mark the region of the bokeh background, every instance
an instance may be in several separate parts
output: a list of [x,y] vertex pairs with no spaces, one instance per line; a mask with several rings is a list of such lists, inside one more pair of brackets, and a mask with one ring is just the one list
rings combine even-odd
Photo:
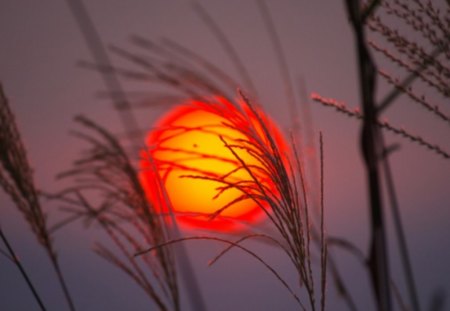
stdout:
[[[85,44],[65,1],[52,0],[44,2],[3,0],[0,7],[0,79],[14,111],[34,169],[36,182],[41,189],[52,191],[61,190],[67,183],[55,180],[56,174],[68,168],[85,145],[68,133],[77,127],[72,120],[75,115],[84,114],[116,133],[124,131],[109,101],[98,97],[104,86],[97,73],[76,66],[78,60],[90,60],[90,53]],[[450,291],[450,224],[450,167],[447,161],[415,144],[387,135],[388,142],[401,144],[401,149],[393,155],[391,160],[421,302],[425,308],[435,294]],[[346,102],[351,108],[359,105],[353,36],[345,12],[343,1],[305,1],[283,0],[267,2],[282,43],[295,85],[304,87],[308,94],[314,92]],[[319,130],[323,132],[325,147],[325,220],[328,234],[346,238],[367,253],[369,237],[368,209],[364,171],[358,147],[360,123],[316,103],[310,103],[315,141]],[[117,0],[105,1],[86,1],[90,13],[105,43],[133,49],[129,39],[133,33],[154,40],[167,37],[197,52],[238,79],[238,74],[217,40],[195,13],[189,1],[141,0],[121,1]],[[295,310],[297,305],[288,293],[262,265],[238,250],[232,251],[214,266],[208,267],[207,262],[224,247],[214,242],[188,242],[186,246],[192,259],[209,310]],[[70,289],[79,310],[152,310],[153,304],[134,283],[91,251],[94,242],[106,239],[95,228],[86,230],[81,224],[73,224],[56,233],[54,239]],[[260,13],[253,1],[229,1],[211,0],[200,2],[219,24],[239,53],[259,91],[262,105],[285,131],[289,126],[289,117],[283,85],[272,46]],[[7,196],[0,191],[0,222],[50,310],[64,310],[66,306],[45,254],[38,246],[28,227]],[[441,124],[419,107],[402,97],[386,114],[389,120],[449,149],[448,125]],[[4,258],[0,256],[0,310],[37,310],[35,302],[14,266]],[[332,249],[349,289],[361,310],[373,310],[373,300],[367,273],[355,258],[340,249]],[[292,286],[298,285],[293,268],[278,249],[256,242],[248,242],[247,245],[276,267]],[[396,242],[391,225],[391,214],[387,212],[391,265],[394,280],[405,294]],[[138,111],[142,127],[149,127],[168,107],[159,107],[152,110]],[[330,310],[345,310],[345,306],[329,281],[327,304]],[[46,207],[50,224],[62,218],[57,205],[49,203]],[[155,87],[150,84],[128,84],[127,90],[151,91]],[[449,111],[448,104],[431,91],[428,96]],[[380,81],[377,95],[380,99],[390,89]],[[390,66],[380,58],[380,66]],[[185,311],[190,309],[184,296]]]

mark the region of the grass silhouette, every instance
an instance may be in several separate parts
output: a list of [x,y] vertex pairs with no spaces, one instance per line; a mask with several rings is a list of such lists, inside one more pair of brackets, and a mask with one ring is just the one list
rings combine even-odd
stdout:
[[[416,310],[424,309],[419,297],[420,286],[416,283],[403,227],[389,159],[398,146],[385,144],[384,131],[393,133],[425,148],[443,159],[449,159],[450,155],[446,148],[383,119],[383,115],[395,104],[399,96],[405,96],[441,123],[449,124],[447,108],[432,103],[424,93],[438,94],[443,103],[450,97],[450,23],[448,2],[436,4],[420,0],[408,1],[370,1],[364,5],[354,0],[344,1],[354,36],[359,74],[360,108],[351,109],[337,100],[313,93],[310,99],[361,121],[360,148],[366,171],[370,225],[370,250],[367,255],[347,239],[326,235],[324,192],[326,187],[324,172],[327,162],[322,134],[312,163],[306,156],[308,150],[300,134],[299,108],[289,66],[268,5],[265,1],[258,1],[257,6],[275,53],[286,96],[285,109],[289,110],[291,130],[289,152],[281,151],[264,117],[257,88],[233,44],[206,9],[196,2],[192,7],[226,52],[240,79],[235,79],[199,53],[167,38],[158,42],[136,35],[131,38],[132,49],[113,46],[106,49],[92,19],[80,0],[69,0],[68,4],[94,60],[80,62],[81,67],[92,69],[100,74],[106,87],[105,97],[111,100],[122,122],[130,149],[114,134],[87,117],[79,116],[75,119],[81,129],[73,134],[90,146],[68,170],[58,175],[73,184],[62,191],[39,192],[35,184],[20,133],[6,96],[0,87],[0,185],[21,213],[48,256],[70,310],[76,307],[65,281],[52,238],[58,231],[73,222],[82,221],[100,226],[114,247],[98,243],[94,251],[123,272],[149,296],[149,306],[162,310],[185,310],[181,297],[186,292],[193,310],[207,310],[204,298],[186,250],[193,239],[227,244],[209,263],[214,264],[232,249],[239,249],[263,265],[288,292],[301,310],[317,310],[334,309],[326,300],[328,288],[335,287],[351,311],[358,309],[329,248],[334,247],[351,252],[367,270],[374,295],[377,310]],[[222,238],[209,231],[206,235],[184,236],[179,229],[162,179],[157,172],[157,165],[150,152],[141,153],[154,177],[152,183],[158,194],[157,202],[149,202],[139,179],[138,156],[142,149],[144,133],[135,114],[136,103],[129,99],[133,95],[122,86],[122,81],[144,81],[165,86],[169,91],[140,106],[152,112],[153,107],[193,100],[204,102],[204,109],[228,118],[225,126],[239,130],[245,138],[236,141],[220,135],[216,136],[235,158],[236,170],[247,171],[249,179],[231,183],[226,177],[233,171],[223,175],[209,176],[187,172],[183,177],[195,181],[210,180],[224,184],[218,189],[218,194],[231,188],[239,190],[243,195],[211,214],[211,218],[219,217],[222,212],[240,200],[251,199],[264,211],[271,231],[263,232],[247,223],[248,231]],[[294,286],[262,255],[242,244],[251,239],[263,240],[281,250],[291,264],[299,282]],[[400,259],[406,286],[407,299],[394,283],[389,266],[388,246],[390,242],[385,221],[388,205],[391,209],[400,251]],[[46,310],[46,305],[1,227],[0,236],[5,247],[0,249],[2,256],[17,267],[42,310]],[[62,210],[68,217],[50,227],[41,204],[43,198],[55,200],[65,206]],[[400,67],[405,77],[399,77],[378,65],[379,56],[391,65]],[[376,87],[379,78],[392,87],[391,91],[379,100]],[[260,161],[260,167],[249,166],[237,150],[244,150]],[[319,176],[316,183],[306,174],[307,166],[318,162]],[[404,35],[396,28],[407,29],[422,38],[416,41]],[[122,68],[111,62],[110,55],[114,55],[126,64]],[[159,213],[158,205],[168,206],[166,214]],[[432,310],[439,310],[441,303],[435,299]],[[275,188],[269,189],[263,180],[268,178]],[[396,23],[390,25],[388,16],[393,17]],[[226,104],[213,98],[223,97]]]

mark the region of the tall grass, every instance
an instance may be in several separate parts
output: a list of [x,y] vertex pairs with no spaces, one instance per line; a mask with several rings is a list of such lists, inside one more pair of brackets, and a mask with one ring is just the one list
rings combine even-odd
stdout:
[[[71,297],[61,270],[57,254],[52,243],[52,238],[46,222],[46,217],[39,200],[38,192],[34,183],[32,170],[27,158],[25,148],[7,99],[0,84],[0,144],[1,148],[0,157],[0,185],[3,189],[10,197],[27,222],[40,245],[45,249],[68,304],[69,310],[75,310],[74,304]],[[32,291],[40,307],[45,309],[43,304],[30,280],[0,227],[1,238],[7,247],[10,257],[15,265],[19,268],[28,285]]]
[[[76,120],[92,133],[91,134],[77,133],[76,135],[89,143],[91,147],[86,155],[74,163],[74,169],[60,174],[60,178],[73,177],[77,182],[71,187],[50,197],[66,203],[66,210],[77,217],[92,222],[98,223],[118,249],[118,254],[102,244],[97,244],[96,251],[99,255],[119,268],[129,276],[139,285],[161,310],[180,310],[178,282],[173,253],[170,249],[161,249],[150,255],[141,257],[141,263],[134,257],[134,253],[140,251],[146,244],[160,244],[169,238],[170,234],[169,230],[155,211],[152,204],[147,199],[136,170],[131,163],[127,155],[114,136],[85,117],[77,117]],[[103,198],[101,202],[96,205],[92,202],[93,190],[95,197]],[[148,270],[154,276],[149,279]],[[74,216],[69,219],[75,220]]]
[[[371,253],[365,260],[369,268],[379,310],[389,310],[393,308],[391,296],[395,295],[400,306],[406,305],[392,284],[388,263],[385,217],[380,187],[383,183],[387,185],[389,202],[393,215],[395,230],[400,248],[400,253],[409,299],[408,305],[413,311],[421,309],[400,212],[389,161],[389,156],[397,147],[386,146],[383,134],[379,129],[385,129],[421,145],[448,160],[450,154],[440,146],[406,130],[381,119],[380,115],[395,103],[395,99],[402,95],[408,96],[411,102],[415,102],[442,122],[448,123],[448,116],[436,105],[430,103],[424,95],[420,95],[410,85],[417,79],[421,79],[425,86],[440,94],[444,100],[448,101],[449,95],[448,67],[449,37],[450,32],[448,15],[442,15],[434,3],[417,0],[409,2],[405,1],[371,1],[362,5],[357,1],[348,0],[346,4],[351,23],[355,36],[355,44],[357,49],[361,100],[361,108],[349,109],[345,104],[313,94],[312,99],[326,106],[335,108],[340,112],[363,121],[361,132],[361,151],[366,164],[367,180],[371,203],[372,243]],[[372,53],[379,53],[394,64],[402,68],[406,73],[406,77],[402,79],[394,77],[386,71],[379,68],[373,58]],[[423,40],[416,42],[406,36],[382,18],[392,15],[409,30],[420,34]],[[378,76],[394,87],[378,104],[375,99],[377,81]],[[381,44],[372,39],[367,39],[367,31],[374,33],[385,41]],[[447,3],[446,13],[450,11]]]
[[[288,146],[281,146],[263,110],[255,84],[230,39],[204,8],[198,4],[193,5],[195,11],[224,49],[239,74],[239,80],[232,77],[197,52],[168,39],[156,42],[141,36],[132,36],[130,49],[114,46],[107,51],[95,26],[81,0],[69,0],[68,4],[92,54],[93,62],[80,62],[81,66],[100,73],[114,107],[120,115],[128,140],[133,145],[132,152],[126,150],[117,136],[87,117],[79,116],[74,119],[81,129],[73,133],[89,146],[71,168],[57,176],[71,181],[73,185],[61,191],[38,193],[22,140],[7,99],[0,86],[0,186],[8,194],[47,254],[70,310],[76,310],[65,281],[52,240],[53,234],[76,220],[100,226],[114,247],[98,243],[95,252],[123,272],[143,290],[158,310],[183,310],[182,292],[188,293],[193,310],[206,310],[203,297],[185,250],[188,241],[203,240],[227,245],[209,264],[214,264],[232,249],[239,249],[263,265],[290,294],[301,310],[317,310],[334,309],[327,301],[327,289],[332,283],[345,300],[350,310],[358,310],[329,249],[332,245],[350,251],[369,272],[377,310],[394,310],[394,301],[403,309],[422,310],[403,227],[389,159],[396,146],[386,146],[383,131],[391,132],[427,148],[442,158],[450,159],[450,152],[420,136],[383,120],[381,116],[402,94],[436,118],[437,122],[450,123],[446,110],[431,102],[419,92],[430,89],[447,101],[450,96],[450,15],[441,13],[431,1],[372,1],[363,4],[355,0],[345,1],[350,24],[354,32],[360,93],[360,108],[351,109],[339,101],[313,93],[310,99],[361,121],[359,144],[364,165],[368,194],[370,226],[370,250],[367,255],[346,239],[326,236],[324,191],[325,143],[321,133],[317,160],[320,170],[319,182],[313,185],[307,177],[305,166],[310,164],[305,157],[299,130],[298,106],[287,60],[267,3],[261,0],[257,4],[273,47],[285,89],[286,105],[291,117],[291,130]],[[213,134],[233,158],[234,168],[223,174],[206,173],[155,157],[152,146],[144,146],[142,133],[127,93],[120,83],[121,79],[144,81],[165,86],[173,93],[155,98],[147,108],[168,103],[194,103],[198,108],[226,119],[220,126],[238,131],[243,138],[227,137],[209,128],[199,129]],[[217,184],[217,197],[232,189],[239,191],[240,196],[226,203],[208,216],[213,221],[229,208],[243,200],[251,200],[261,209],[273,231],[261,232],[247,223],[250,232],[238,233],[238,237],[220,237],[214,234],[183,236],[178,229],[176,213],[172,207],[159,169],[165,165],[183,169],[182,177],[195,182],[211,181]],[[387,206],[391,207],[408,297],[402,297],[393,282],[389,266],[388,241],[385,222]],[[249,239],[265,240],[280,249],[289,262],[298,280],[294,286],[260,254],[242,244]],[[45,304],[0,226],[0,237],[7,250],[0,249],[0,253],[17,267],[41,309],[46,310]],[[40,202],[40,195],[63,204],[68,217],[50,228]],[[406,37],[383,19],[388,14],[424,38],[420,43]],[[152,178],[148,180],[158,195],[150,202],[140,179],[141,173],[138,163],[143,161]],[[399,78],[379,67],[373,53],[404,69],[405,77]],[[393,88],[383,99],[377,100],[377,78],[383,79]],[[126,68],[116,66],[111,62],[110,53],[129,64]],[[232,178],[236,172],[245,172],[247,177],[237,180]],[[257,165],[246,162],[243,153],[257,160]],[[319,201],[309,187],[318,189]],[[387,191],[387,201],[381,191],[385,184]],[[415,89],[411,85],[418,80],[422,83]],[[199,158],[210,156],[200,153],[192,155]],[[184,131],[198,131],[198,128],[183,128]],[[319,218],[315,218],[313,211],[317,206]],[[319,273],[315,273],[313,266],[316,261]],[[446,13],[450,12],[447,1]]]

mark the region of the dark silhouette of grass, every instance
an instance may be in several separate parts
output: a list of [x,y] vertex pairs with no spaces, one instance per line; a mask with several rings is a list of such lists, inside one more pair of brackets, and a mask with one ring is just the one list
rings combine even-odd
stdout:
[[[345,104],[313,94],[312,99],[326,106],[335,108],[346,115],[363,120],[361,142],[369,180],[368,184],[371,192],[372,216],[372,237],[384,229],[379,186],[382,181],[377,176],[383,170],[394,221],[394,225],[400,248],[400,254],[410,301],[406,304],[399,295],[397,289],[390,280],[386,257],[386,240],[381,235],[379,244],[375,242],[371,245],[380,245],[378,250],[372,248],[371,256],[368,260],[378,304],[380,310],[392,310],[391,289],[401,308],[408,304],[415,311],[420,310],[420,305],[406,241],[389,161],[389,155],[394,148],[385,146],[383,133],[377,131],[377,127],[388,130],[423,146],[447,159],[450,155],[439,146],[431,143],[419,136],[379,119],[379,115],[392,105],[399,96],[405,95],[436,116],[442,121],[448,123],[448,116],[440,110],[439,106],[430,104],[424,95],[419,95],[410,85],[418,78],[428,87],[441,94],[444,99],[448,101],[449,73],[446,63],[437,57],[442,54],[444,59],[449,61],[449,16],[442,16],[432,2],[414,1],[371,1],[364,7],[360,8],[358,1],[348,0],[347,7],[355,34],[358,56],[358,63],[360,74],[361,105],[363,112],[359,109],[350,110]],[[377,14],[381,9],[388,15],[393,15],[423,37],[434,48],[432,52],[427,51],[428,47],[408,39],[387,23]],[[408,75],[403,79],[396,78],[384,70],[378,69],[371,56],[372,51],[379,53],[395,64],[403,68]],[[376,80],[376,73],[394,87],[376,106],[374,99]],[[383,45],[365,38],[367,29],[380,35],[387,41]],[[364,255],[344,241],[344,248],[349,249],[365,262]],[[392,51],[384,46],[394,47]]]
[[[96,252],[102,257],[130,276],[147,294],[155,303],[160,310],[180,310],[179,288],[175,263],[175,253],[171,248],[163,249],[137,260],[133,255],[149,244],[158,244],[163,243],[173,235],[171,225],[164,222],[154,209],[155,202],[149,203],[139,180],[138,173],[132,164],[128,156],[115,137],[103,128],[86,118],[80,116],[75,119],[91,133],[87,134],[79,132],[74,133],[79,137],[89,143],[91,148],[87,154],[74,163],[73,169],[60,174],[60,178],[73,178],[75,182],[74,186],[49,197],[65,203],[66,211],[78,217],[69,216],[70,220],[84,219],[89,223],[98,223],[118,249],[118,253],[101,244],[97,245]],[[98,205],[92,203],[95,197],[104,198]],[[146,270],[152,273],[153,279],[148,278]]]
[[[387,311],[391,310],[390,274],[388,264],[387,242],[386,237],[386,230],[384,220],[384,209],[381,194],[381,186],[379,164],[380,140],[379,130],[375,123],[378,119],[378,112],[375,105],[375,84],[376,68],[367,45],[366,41],[364,28],[365,18],[371,15],[370,13],[361,14],[361,9],[359,1],[349,0],[346,2],[348,15],[354,32],[360,85],[361,106],[363,111],[363,119],[361,131],[361,139],[360,144],[361,152],[366,168],[367,185],[369,194],[371,227],[371,246],[368,262],[371,275],[371,279],[377,301],[378,309]],[[369,10],[374,10],[376,6],[368,7]]]
[[[71,222],[83,220],[100,226],[115,245],[114,249],[98,243],[95,252],[129,276],[149,297],[159,310],[182,310],[180,291],[188,290],[194,310],[206,310],[201,291],[188,260],[181,242],[193,240],[208,240],[227,244],[226,248],[210,261],[210,266],[234,248],[241,249],[266,267],[292,296],[302,310],[326,310],[326,295],[329,279],[346,302],[350,310],[358,310],[333,257],[328,251],[328,247],[338,247],[352,253],[369,271],[378,310],[391,311],[396,300],[401,310],[421,310],[389,161],[389,157],[395,146],[386,146],[382,129],[389,131],[425,147],[443,158],[450,159],[450,154],[441,147],[381,119],[381,114],[386,112],[400,95],[406,95],[442,122],[449,123],[449,116],[437,105],[431,103],[413,83],[417,80],[446,100],[450,97],[450,83],[449,16],[442,14],[431,1],[370,1],[364,5],[355,0],[346,0],[350,23],[354,31],[361,96],[361,108],[352,110],[338,101],[315,94],[311,96],[313,100],[362,121],[360,141],[361,155],[364,160],[369,193],[371,229],[371,248],[367,256],[348,240],[325,235],[324,187],[324,143],[320,133],[320,181],[318,185],[320,196],[318,226],[311,214],[315,198],[306,190],[305,161],[299,135],[297,105],[288,65],[267,2],[260,0],[257,4],[274,49],[284,86],[293,130],[288,150],[281,150],[259,104],[257,90],[244,64],[226,34],[203,7],[196,2],[192,7],[223,47],[239,74],[236,80],[199,54],[166,38],[159,43],[136,35],[131,38],[133,46],[145,52],[145,56],[117,46],[110,46],[111,53],[129,62],[131,69],[113,65],[92,20],[81,0],[67,0],[70,8],[93,56],[93,61],[80,62],[80,66],[100,72],[107,89],[106,94],[121,117],[126,137],[134,146],[130,154],[123,147],[118,136],[85,117],[75,118],[85,131],[74,133],[89,145],[89,150],[60,178],[72,178],[73,186],[60,192],[44,195],[65,205],[63,209],[70,216],[49,228],[41,206],[24,147],[7,100],[0,87],[0,185],[11,198],[48,254],[70,309],[75,309],[60,268],[52,242],[52,235]],[[217,196],[230,189],[238,189],[243,194],[208,216],[218,219],[226,209],[242,200],[252,199],[263,211],[278,234],[247,233],[234,240],[209,235],[184,237],[179,233],[174,212],[170,208],[168,215],[159,213],[156,205],[170,206],[163,180],[158,174],[158,159],[153,158],[151,149],[140,153],[149,163],[148,168],[154,175],[154,186],[159,192],[158,202],[149,202],[139,179],[139,172],[134,163],[143,140],[141,129],[134,115],[137,104],[131,102],[118,77],[169,86],[174,93],[157,94],[151,104],[139,105],[144,109],[167,103],[197,100],[203,103],[203,109],[227,118],[224,126],[238,130],[246,138],[238,140],[215,133],[233,157],[237,167],[223,176],[179,166],[187,171],[182,177],[193,181],[208,180],[220,183]],[[385,183],[392,212],[408,294],[407,300],[402,297],[389,272],[384,202],[380,189]],[[302,287],[293,287],[262,256],[241,244],[250,239],[263,239],[281,249],[290,261]],[[44,303],[0,227],[0,237],[7,250],[0,253],[19,269],[41,309],[45,310]],[[426,45],[407,38],[383,19],[383,13],[394,16],[424,38]],[[377,65],[371,53],[376,53],[402,68],[407,74],[402,80]],[[377,77],[389,83],[393,88],[378,104],[375,99]],[[244,149],[262,164],[250,166],[238,153]],[[227,178],[239,170],[248,172],[248,180],[233,181]],[[317,248],[320,276],[313,274],[313,247]],[[443,305],[439,297],[434,300],[433,309],[438,310]],[[299,298],[302,289],[306,292],[308,304]],[[374,33],[379,35],[375,41],[368,37]],[[190,156],[203,157],[208,156],[191,152]],[[183,288],[179,280],[180,274],[185,282]]]
[[[128,138],[133,144],[135,153],[138,152],[140,144],[143,140],[143,136],[140,132],[137,121],[131,109],[128,101],[114,70],[100,71],[106,87],[108,91],[115,94],[112,98],[115,109],[119,112],[120,117]],[[84,5],[82,0],[68,0],[68,4],[74,17],[91,52],[95,62],[104,66],[110,70],[112,67],[111,62],[102,42],[97,30]],[[178,261],[182,268],[183,279],[186,283],[186,287],[190,293],[190,298],[196,309],[200,311],[205,309],[203,299],[196,279],[193,273],[189,259],[182,245],[177,249]],[[170,284],[173,293],[172,300],[177,310],[179,307],[177,288],[176,284]],[[161,262],[166,269],[170,267],[174,269],[174,264],[169,262],[165,263],[162,257]],[[179,234],[176,222],[173,222],[173,232],[177,237]],[[167,279],[172,283],[176,282],[175,277]],[[151,296],[155,299],[159,297],[156,295]]]
[[46,309],[36,289],[28,275],[28,274],[25,270],[8,240],[3,232],[2,228],[0,226],[0,238],[5,246],[6,246],[7,252],[5,252],[1,251],[2,256],[3,255],[13,263],[19,270],[27,285],[31,291],[38,305],[41,310],[46,310]]
[[[26,151],[16,124],[15,119],[4,94],[2,86],[0,86],[0,186],[10,197],[29,225],[38,242],[46,251],[68,304],[69,310],[75,310],[74,305],[61,270],[58,258],[53,245],[51,236],[47,227],[46,218],[40,203],[37,190],[33,181],[32,170],[27,158]],[[20,270],[28,284],[39,304],[43,308],[42,303],[20,263],[12,251],[12,247],[7,245],[9,251],[14,263]],[[8,243],[4,236],[2,231],[2,238],[5,243]]]
[[[440,146],[436,144],[431,143],[427,140],[418,135],[411,133],[405,129],[397,127],[385,120],[375,120],[375,125],[381,128],[407,139],[412,142],[420,145],[442,157],[445,159],[450,159],[450,153],[445,150]],[[311,99],[327,107],[335,108],[339,112],[351,117],[358,119],[363,119],[363,115],[358,108],[352,109],[347,107],[346,103],[339,102],[332,98],[325,98],[317,94],[311,94]]]
[[[224,137],[217,133],[218,137],[236,160],[236,167],[222,175],[216,175],[201,171],[193,171],[188,167],[176,166],[186,171],[181,177],[197,180],[203,180],[215,182],[222,186],[217,187],[218,195],[230,189],[238,189],[242,195],[226,204],[210,216],[215,219],[226,209],[240,201],[251,199],[262,209],[281,237],[281,239],[265,236],[281,247],[290,260],[298,275],[299,282],[304,285],[309,301],[309,309],[315,310],[325,305],[325,293],[327,256],[323,222],[319,230],[321,238],[320,246],[321,268],[322,272],[321,287],[322,297],[317,304],[312,266],[311,251],[311,235],[310,231],[311,223],[309,212],[309,197],[305,187],[304,172],[298,152],[291,150],[284,150],[277,144],[265,118],[261,113],[259,107],[255,107],[241,91],[241,103],[210,99],[201,103],[201,109],[225,118],[223,125],[241,133],[245,138]],[[267,265],[260,256],[246,249],[245,251],[255,257],[266,266],[289,291],[297,301],[302,309],[306,310],[305,304],[300,301],[295,293],[278,274],[275,269]],[[177,239],[149,248],[152,250],[178,242],[194,239],[216,239],[212,237],[191,237]],[[244,151],[259,161],[259,165],[249,165],[237,151]],[[245,171],[248,175],[248,179],[240,180],[234,180],[229,178],[235,171]],[[248,235],[236,241],[227,241],[234,246],[238,245],[244,240],[262,235]],[[166,163],[163,158],[162,165],[179,165],[176,163]],[[194,128],[196,131],[209,129]],[[160,160],[155,160],[157,167]]]

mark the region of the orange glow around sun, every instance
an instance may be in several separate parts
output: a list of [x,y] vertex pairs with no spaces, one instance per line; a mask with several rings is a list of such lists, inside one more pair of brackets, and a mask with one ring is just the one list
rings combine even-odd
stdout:
[[[264,218],[264,212],[255,200],[231,185],[245,184],[253,179],[246,168],[242,167],[243,162],[256,178],[269,189],[275,190],[269,177],[256,168],[263,164],[245,148],[240,148],[253,140],[258,139],[263,142],[267,141],[255,115],[247,108],[241,107],[245,113],[235,106],[223,99],[219,99],[217,104],[192,101],[176,107],[158,121],[154,130],[148,133],[146,143],[150,157],[145,152],[141,162],[141,179],[147,195],[159,211],[167,213],[167,204],[161,203],[167,201],[155,185],[155,170],[159,175],[171,205],[179,223],[196,228],[218,231],[234,231],[241,227],[243,223],[255,223]],[[260,113],[260,119],[270,131],[273,138],[280,151],[285,151],[286,144],[274,123]],[[233,152],[225,145],[224,141],[232,147]],[[150,161],[156,169],[151,169]]]

